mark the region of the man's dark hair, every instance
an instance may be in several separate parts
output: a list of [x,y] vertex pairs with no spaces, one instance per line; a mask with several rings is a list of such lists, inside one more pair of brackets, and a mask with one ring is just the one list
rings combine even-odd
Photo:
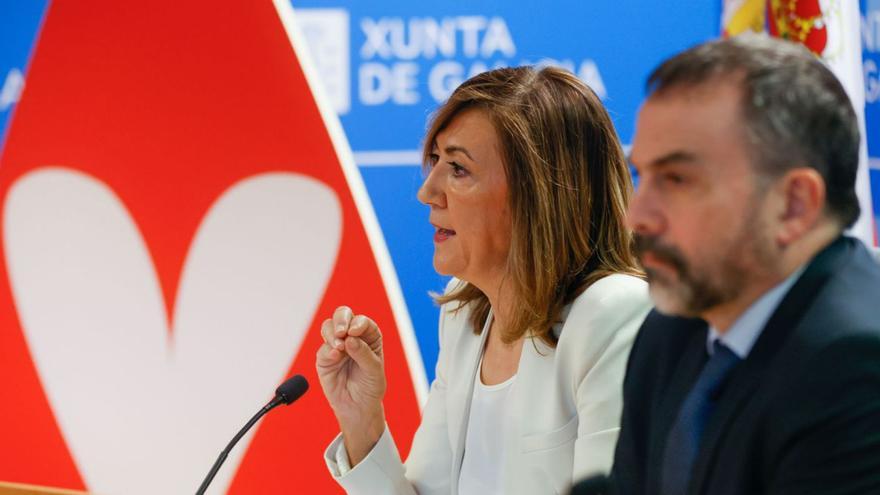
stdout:
[[742,96],[741,106],[747,138],[753,145],[751,152],[759,174],[775,178],[798,166],[808,166],[818,171],[826,185],[828,211],[846,227],[851,226],[859,216],[860,210],[855,185],[859,161],[860,136],[857,118],[846,92],[834,74],[815,56],[800,44],[756,35],[710,42],[694,47],[663,62],[649,77],[646,88],[651,95],[661,96],[671,90],[732,81],[740,87]]

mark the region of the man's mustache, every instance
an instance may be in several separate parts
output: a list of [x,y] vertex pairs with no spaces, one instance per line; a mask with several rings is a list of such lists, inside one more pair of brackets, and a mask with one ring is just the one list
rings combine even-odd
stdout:
[[684,256],[680,250],[673,246],[660,241],[658,237],[641,235],[636,233],[634,236],[634,247],[637,255],[641,261],[645,254],[650,252],[654,257],[661,261],[670,264],[680,274],[686,273],[688,266]]

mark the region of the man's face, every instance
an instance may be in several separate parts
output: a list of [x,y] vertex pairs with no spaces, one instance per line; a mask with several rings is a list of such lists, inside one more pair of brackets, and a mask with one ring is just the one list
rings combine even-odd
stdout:
[[768,221],[761,208],[765,195],[757,184],[741,115],[739,89],[731,82],[710,82],[695,87],[673,88],[663,94],[650,97],[640,110],[630,160],[639,172],[639,185],[628,212],[628,223],[635,233],[638,255],[647,273],[652,298],[660,312],[684,316],[703,316],[709,311],[736,300],[751,281],[773,264],[773,243]]

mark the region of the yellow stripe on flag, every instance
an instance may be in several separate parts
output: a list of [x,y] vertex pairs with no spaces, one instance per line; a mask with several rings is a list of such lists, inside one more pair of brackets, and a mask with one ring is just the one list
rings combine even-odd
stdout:
[[755,32],[762,32],[765,28],[765,17],[766,5],[765,0],[737,0],[725,2],[725,10],[734,9],[731,13],[726,12],[723,17],[726,21],[723,27],[723,32],[725,37],[736,36],[748,30]]

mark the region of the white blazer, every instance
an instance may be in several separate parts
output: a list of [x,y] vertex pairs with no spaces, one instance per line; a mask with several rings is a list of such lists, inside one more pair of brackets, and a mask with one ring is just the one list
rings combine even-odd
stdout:
[[[645,282],[633,276],[616,274],[605,277],[594,283],[564,310],[562,323],[553,327],[559,338],[555,349],[536,338],[524,342],[516,379],[508,399],[512,421],[505,435],[512,441],[502,460],[504,493],[508,495],[565,494],[573,482],[589,475],[609,472],[618,435],[622,404],[622,384],[630,348],[639,327],[651,307]],[[475,378],[487,332],[475,335],[469,322],[469,311],[465,308],[456,314],[444,306],[441,310],[439,329],[440,347],[435,377],[407,461],[403,465],[388,428],[370,453],[352,469],[340,476],[336,456],[344,448],[339,435],[325,452],[325,459],[333,476],[349,495],[419,494],[424,495],[456,495]]]

